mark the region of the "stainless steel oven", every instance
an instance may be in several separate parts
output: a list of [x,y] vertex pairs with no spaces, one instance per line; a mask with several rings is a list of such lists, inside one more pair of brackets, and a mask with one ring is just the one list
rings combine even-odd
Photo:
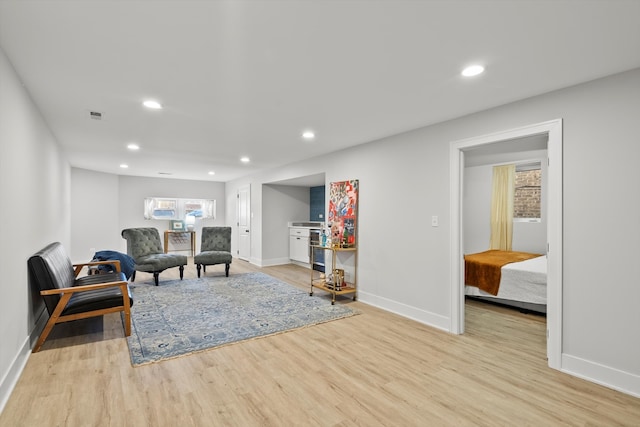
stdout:
[[[309,240],[310,244],[310,251],[313,250],[313,262],[312,269],[321,272],[325,272],[324,251],[323,249],[316,248],[312,248],[311,244],[312,245],[319,245],[321,237],[322,229],[310,229]],[[311,260],[311,253],[309,253]]]

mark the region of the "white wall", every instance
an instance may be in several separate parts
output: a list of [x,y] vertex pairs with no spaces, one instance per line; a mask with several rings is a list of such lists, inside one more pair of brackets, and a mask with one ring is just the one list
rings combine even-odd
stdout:
[[117,175],[92,171],[78,168],[71,168],[71,222],[72,226],[70,254],[74,262],[86,262],[91,259],[96,251],[103,250],[116,250],[121,247],[121,240],[118,215],[119,209],[119,188]]
[[[145,197],[168,197],[212,199],[216,200],[216,219],[196,219],[195,227],[197,239],[196,252],[200,249],[201,227],[206,226],[218,226],[231,225],[226,222],[225,215],[225,183],[210,181],[197,181],[156,178],[148,178],[128,176],[120,176],[119,181],[119,224],[120,230],[133,227],[156,227],[161,233],[169,228],[170,222],[166,220],[144,220],[143,215],[143,201]],[[121,238],[121,251],[126,253],[126,241]]]
[[263,186],[263,219],[262,250],[263,256],[261,265],[275,265],[289,263],[289,234],[288,221],[308,221],[310,208],[310,191],[308,187],[299,187],[269,184]]
[[199,251],[202,226],[210,226],[227,225],[225,221],[225,204],[224,183],[209,181],[196,181],[128,176],[121,176],[73,168],[72,173],[73,210],[72,215],[72,253],[75,260],[84,260],[93,255],[89,248],[115,250],[126,254],[126,242],[121,236],[121,229],[135,227],[156,227],[162,235],[163,231],[169,228],[170,222],[166,220],[144,220],[143,215],[143,201],[145,197],[167,197],[212,199],[216,200],[216,219],[197,219],[195,227],[196,233],[196,251]]
[[463,253],[467,254],[481,252],[489,249],[490,235],[491,185],[492,175],[491,166],[481,166],[467,167],[464,169],[463,200],[463,234],[464,238]]
[[546,185],[546,151],[529,151],[518,153],[511,153],[506,156],[493,156],[496,160],[485,165],[465,167],[464,174],[463,208],[464,244],[463,252],[467,254],[489,250],[490,232],[490,219],[493,170],[493,165],[526,160],[541,160],[542,177],[541,190],[541,203],[542,217],[540,222],[514,222],[513,231],[512,250],[536,253],[546,253],[547,234],[546,225],[546,198],[547,194]]
[[44,306],[38,294],[30,290],[27,274],[27,258],[51,242],[60,241],[68,251],[70,240],[70,169],[53,135],[2,50],[0,48],[0,152],[0,197],[2,209],[0,209],[0,270],[2,274],[2,296],[0,300],[0,412],[3,407],[29,356],[31,347],[30,334],[42,325]]
[[[640,169],[635,164],[638,151],[637,120],[640,115],[640,68],[628,72],[550,93],[356,147],[326,156],[309,160],[227,184],[228,191],[235,191],[238,185],[252,183],[252,203],[261,203],[261,183],[326,171],[326,183],[347,179],[360,179],[359,242],[359,299],[446,330],[450,322],[449,256],[450,250],[449,197],[449,146],[451,142],[559,118],[563,119],[564,196],[563,240],[564,248],[562,369],[640,396],[640,340],[634,338],[640,335],[640,288],[637,284],[640,226],[636,213],[640,210],[640,194],[634,187],[640,180]],[[252,256],[261,259],[261,232],[253,233]],[[439,216],[440,227],[430,227],[431,215]],[[262,222],[260,208],[254,204],[255,222]]]
[[[268,254],[269,258],[263,254],[263,230],[267,230],[271,227],[280,227],[282,223],[282,218],[300,214],[305,216],[297,218],[286,219],[286,221],[292,220],[307,219],[309,215],[308,188],[306,190],[307,206],[304,215],[300,210],[300,206],[285,214],[263,215],[263,190],[264,184],[317,174],[324,171],[324,165],[314,165],[307,162],[290,165],[280,170],[270,171],[266,173],[231,181],[226,183],[226,215],[230,223],[235,223],[237,219],[237,210],[236,199],[239,189],[246,186],[250,186],[251,202],[251,216],[250,220],[251,248],[250,262],[260,266],[269,264],[274,259]],[[235,227],[232,236],[232,253],[236,253],[238,249],[238,239]],[[283,254],[282,242],[280,248],[275,250],[277,254]]]

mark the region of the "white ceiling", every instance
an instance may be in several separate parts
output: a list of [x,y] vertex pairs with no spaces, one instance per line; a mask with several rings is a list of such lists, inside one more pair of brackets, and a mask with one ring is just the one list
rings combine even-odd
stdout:
[[[464,115],[640,66],[640,0],[382,1],[56,1],[0,0],[0,44],[67,155],[72,166],[116,174],[224,181]],[[486,72],[473,80],[460,77],[461,68],[472,63],[485,64]],[[166,107],[161,111],[149,111],[140,105],[145,98],[157,99]],[[305,143],[299,136],[304,129],[315,129],[317,140]],[[129,142],[137,142],[142,149],[134,153],[125,149]],[[104,113],[101,122],[89,118],[90,110]],[[249,165],[239,162],[241,155],[251,157]],[[118,168],[122,162],[130,166],[125,170]]]

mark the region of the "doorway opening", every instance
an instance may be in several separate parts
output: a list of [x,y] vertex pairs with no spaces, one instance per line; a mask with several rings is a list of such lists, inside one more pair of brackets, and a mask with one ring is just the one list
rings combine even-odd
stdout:
[[561,369],[562,317],[562,119],[550,121],[496,133],[452,142],[450,148],[451,192],[450,190],[452,230],[451,237],[451,319],[450,332],[457,334],[464,334],[464,306],[465,302],[463,249],[464,245],[463,214],[463,193],[465,152],[492,144],[504,143],[538,135],[547,136],[548,172],[547,217],[547,254],[548,258],[547,279],[547,351],[548,365],[555,369]]

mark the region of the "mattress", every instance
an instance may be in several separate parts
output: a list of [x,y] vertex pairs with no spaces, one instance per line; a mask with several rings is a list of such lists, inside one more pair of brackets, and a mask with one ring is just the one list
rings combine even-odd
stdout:
[[466,295],[488,297],[510,300],[520,301],[537,304],[546,304],[547,262],[547,256],[542,256],[519,262],[511,263],[506,265],[501,268],[501,278],[499,290],[496,296],[490,294],[472,286],[466,286],[465,291]]

